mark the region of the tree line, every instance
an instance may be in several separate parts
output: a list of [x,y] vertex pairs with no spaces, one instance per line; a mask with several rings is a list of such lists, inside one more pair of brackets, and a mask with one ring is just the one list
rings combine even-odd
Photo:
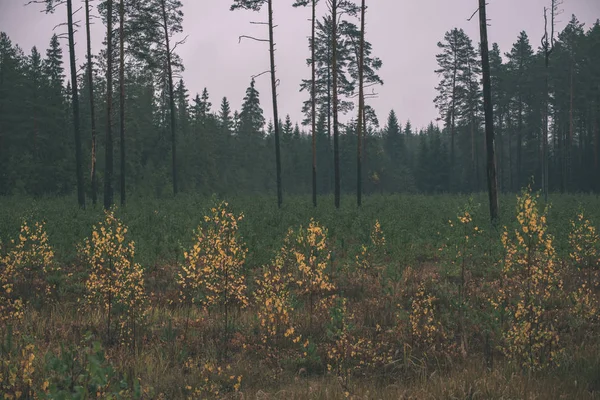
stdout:
[[[254,79],[267,79],[259,74],[250,78],[240,110],[232,110],[227,97],[212,104],[208,89],[192,96],[179,76],[185,67],[176,50],[184,41],[182,3],[178,0],[109,0],[84,2],[87,49],[84,66],[75,65],[73,1],[43,0],[48,12],[65,12],[69,45],[69,80],[66,75],[59,35],[53,35],[44,56],[35,47],[27,54],[4,33],[0,33],[0,193],[38,196],[77,193],[80,206],[102,194],[105,208],[114,204],[113,187],[117,187],[123,205],[128,193],[159,196],[182,191],[208,194],[277,193],[280,206],[284,194],[311,194],[315,206],[318,194],[333,194],[338,207],[341,193],[356,193],[358,205],[362,193],[420,192],[425,193],[486,191],[486,141],[481,56],[468,35],[458,27],[447,32],[438,44],[437,69],[439,80],[435,102],[440,118],[423,128],[414,128],[408,119],[402,125],[393,109],[383,125],[368,100],[384,82],[378,74],[383,63],[366,37],[367,6],[347,0],[326,0],[326,15],[317,16],[316,0],[296,0],[294,7],[312,7],[312,30],[308,42],[310,75],[300,83],[299,89],[308,94],[302,108],[305,117],[299,124],[278,115],[277,98],[275,11],[271,0],[234,0],[231,7],[266,12],[266,37],[253,39],[265,42],[271,68],[264,73],[271,79],[273,114],[265,117]],[[527,33],[521,32],[510,50],[504,54],[495,42],[489,51],[495,158],[499,191],[517,191],[530,181],[547,191],[600,191],[600,170],[598,156],[600,104],[600,22],[587,29],[574,17],[554,38],[554,1],[550,32],[535,50]],[[90,18],[96,12],[107,27],[102,48],[94,54],[91,47]],[[340,121],[340,115],[349,115],[347,124]]]

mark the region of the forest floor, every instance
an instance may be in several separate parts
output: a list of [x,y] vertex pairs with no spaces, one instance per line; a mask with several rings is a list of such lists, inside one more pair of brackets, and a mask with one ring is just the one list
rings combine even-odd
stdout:
[[313,208],[309,197],[288,197],[279,211],[271,197],[231,198],[227,206],[213,199],[182,195],[174,199],[131,199],[128,205],[105,215],[100,206],[79,211],[74,198],[30,199],[0,197],[0,398],[82,398],[421,399],[600,399],[600,241],[596,232],[600,221],[600,198],[590,195],[551,195],[548,209],[535,193],[502,195],[500,220],[496,227],[489,225],[486,194],[425,196],[417,195],[367,196],[358,210],[353,197],[342,197],[343,208],[335,210],[332,197],[319,197],[319,207]]

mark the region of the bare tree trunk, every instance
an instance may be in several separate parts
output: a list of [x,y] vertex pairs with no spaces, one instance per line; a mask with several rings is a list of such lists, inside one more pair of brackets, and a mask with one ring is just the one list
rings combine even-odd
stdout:
[[598,121],[600,118],[600,105],[597,105],[598,110],[596,111],[596,115],[594,119],[594,166],[595,176],[594,180],[595,184],[594,183],[594,188],[596,192],[600,191],[600,166],[598,163],[598,150],[600,139],[600,124]]
[[573,82],[573,62],[571,59],[570,72],[570,93],[569,116],[569,133],[568,158],[568,181],[572,183],[573,179],[573,141],[574,135],[573,112],[573,99],[574,95]]
[[[517,192],[521,190],[522,161],[522,144],[523,106],[521,91],[522,89],[521,84],[519,85],[518,104],[518,111],[517,132],[516,155],[516,190]],[[520,67],[520,78],[518,79],[522,79],[522,72]]]
[[548,189],[549,180],[548,173],[549,175],[548,161],[548,139],[549,113],[548,109],[549,105],[549,68],[549,53],[545,51],[545,74],[544,72],[545,85],[543,119],[542,155],[542,187],[545,201],[548,202],[548,195],[549,187]]
[[[505,173],[504,168],[504,137],[503,120],[502,109],[499,109],[498,122],[498,131],[497,129],[498,137],[498,159],[497,157],[498,172],[499,192],[503,193],[505,189],[504,178]],[[486,144],[486,150],[487,148],[487,142]]]
[[477,191],[478,189],[477,167],[476,156],[475,132],[475,126],[474,117],[475,116],[471,115],[470,120],[470,125],[471,147],[471,173],[472,179],[471,186],[472,190]]
[[513,183],[513,156],[512,145],[513,127],[509,109],[507,116],[508,150],[508,186],[510,191],[514,190]]
[[273,111],[275,124],[274,124],[276,159],[277,188],[278,206],[281,209],[283,198],[281,172],[280,135],[279,137],[279,131],[277,97],[277,87],[274,52],[275,52],[274,44],[273,21],[273,13],[272,0],[268,0],[268,17],[269,37],[270,55],[271,81],[272,93]]
[[91,128],[91,134],[92,138],[91,145],[91,187],[92,203],[94,207],[97,202],[97,190],[96,167],[96,129],[95,108],[95,104],[93,84],[93,69],[91,49],[90,17],[89,0],[85,0],[86,16],[86,33],[87,55],[87,62],[88,84],[90,108]]
[[67,0],[68,28],[69,53],[70,57],[71,86],[72,92],[73,124],[75,140],[76,177],[77,181],[78,206],[85,209],[85,196],[83,176],[81,143],[80,130],[80,119],[79,104],[77,84],[77,72],[75,50],[73,20],[72,0]]
[[339,209],[340,205],[340,197],[341,193],[340,180],[339,151],[339,137],[338,114],[338,98],[337,75],[337,16],[338,0],[332,0],[331,4],[332,22],[332,93],[333,121],[334,143],[334,197],[335,207]]
[[175,105],[174,92],[173,79],[171,55],[170,42],[166,9],[165,4],[165,0],[161,0],[161,5],[163,21],[163,28],[165,36],[165,41],[167,56],[167,69],[169,88],[170,117],[171,123],[172,160],[172,168],[173,190],[175,196],[178,192],[177,168],[176,145],[176,124]]
[[[328,166],[328,193],[330,193],[333,186],[332,165],[331,151],[332,143],[332,90],[331,67],[331,63],[329,63],[327,70],[327,83],[328,87],[327,96],[327,124],[328,128],[327,132],[328,136],[327,144]],[[330,40],[327,47],[327,60],[330,61],[331,59],[331,40]]]
[[[454,130],[455,126],[455,118],[456,96],[456,79],[458,68],[456,53],[454,56],[454,64],[452,84],[452,100],[450,114],[450,135],[451,139],[450,160],[450,164],[451,189],[453,189],[453,182],[455,179],[455,134]],[[453,32],[454,40],[454,44],[456,44],[457,39],[455,30]]]
[[104,178],[105,182],[104,197],[104,208],[109,209],[113,203],[113,190],[112,186],[113,166],[113,150],[112,127],[112,64],[113,66],[112,34],[113,0],[107,0],[107,69],[106,73],[107,89],[107,120],[106,133],[105,156],[105,174]]
[[313,206],[317,208],[317,170],[316,147],[316,72],[316,66],[315,43],[316,31],[315,33],[316,25],[316,0],[312,0],[312,27],[311,48],[312,66],[311,64],[312,81],[311,96],[312,126],[311,128],[312,132],[312,194]]
[[126,161],[125,152],[125,81],[124,72],[125,68],[124,57],[124,19],[125,15],[124,4],[124,0],[120,0],[120,24],[119,29],[120,51],[119,85],[120,85],[120,133],[120,198],[122,207],[126,202],[125,179],[125,159]]
[[561,163],[560,167],[561,169],[561,193],[565,193],[567,190],[567,143],[566,132],[564,127],[562,119],[559,128],[558,126],[559,134],[558,132]]
[[491,97],[491,92],[490,71],[488,49],[487,28],[486,5],[485,0],[479,0],[480,33],[481,39],[482,70],[483,78],[484,107],[487,155],[487,174],[490,214],[491,222],[495,225],[498,219],[498,211],[499,207],[498,200],[495,152],[494,145],[493,108]]
[[357,130],[357,206],[360,207],[362,203],[362,139],[363,131],[364,109],[364,46],[365,24],[365,0],[362,0],[361,5],[361,25],[360,42],[358,62],[359,88],[359,100]]
[[549,57],[553,50],[554,25],[555,7],[555,0],[552,0],[551,13],[551,38],[548,37],[548,31],[547,27],[548,23],[547,18],[547,9],[544,7],[544,12],[545,30],[541,42],[544,53],[545,66],[544,77],[544,95],[543,126],[542,149],[542,189],[544,194],[544,198],[546,202],[548,201],[549,181],[549,161],[548,142],[549,120]]

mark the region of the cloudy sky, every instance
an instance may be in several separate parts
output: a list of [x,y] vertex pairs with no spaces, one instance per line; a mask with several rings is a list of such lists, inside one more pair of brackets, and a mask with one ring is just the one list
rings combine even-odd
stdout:
[[[383,125],[391,108],[395,109],[402,123],[409,119],[416,126],[424,126],[438,115],[433,103],[437,83],[435,55],[438,50],[436,43],[442,39],[445,32],[455,27],[463,28],[476,44],[479,34],[477,20],[466,21],[477,7],[477,0],[369,0],[366,37],[373,45],[373,53],[384,61],[380,74],[386,85],[377,89],[379,97],[369,101],[376,110]],[[266,27],[248,23],[265,19],[265,12],[229,11],[230,0],[184,0],[184,35],[189,35],[187,42],[178,48],[186,67],[183,78],[192,95],[207,86],[215,112],[222,97],[227,96],[234,109],[239,109],[251,76],[268,69],[268,46],[264,43],[245,41],[238,43],[238,36],[245,34],[267,38]],[[291,6],[294,0],[274,0],[274,13],[276,21],[276,61],[280,83],[278,96],[281,116],[290,115],[294,121],[301,121],[301,104],[309,95],[299,91],[299,82],[311,74],[305,58],[309,57],[308,40],[310,33],[310,9],[296,9]],[[488,33],[490,43],[497,42],[503,52],[507,52],[521,30],[525,30],[530,37],[533,47],[537,47],[543,31],[543,9],[552,0],[488,0],[488,16],[491,20]],[[0,0],[0,31],[4,31],[28,53],[33,45],[45,52],[54,27],[65,20],[66,10],[60,10],[54,15],[43,15],[41,5],[24,6],[27,0]],[[564,0],[557,27],[560,32],[574,13],[588,28],[600,17],[600,0]],[[266,74],[256,80],[267,121],[272,114],[270,98],[270,82]],[[85,31],[81,28],[77,33],[78,65],[84,62]],[[105,31],[98,21],[92,32],[97,50]],[[325,3],[321,1],[318,13],[325,14]],[[79,11],[77,19],[83,19],[83,11]],[[83,0],[73,0],[75,4],[83,4]]]

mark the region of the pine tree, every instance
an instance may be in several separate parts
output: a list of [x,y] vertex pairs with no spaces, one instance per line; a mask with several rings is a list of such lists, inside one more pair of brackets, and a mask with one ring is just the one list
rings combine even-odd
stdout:
[[[312,11],[311,15],[311,33],[310,42],[311,56],[310,63],[311,67],[310,110],[312,146],[312,194],[313,206],[317,207],[317,162],[316,137],[317,117],[316,113],[317,101],[316,70],[316,7],[319,0],[311,0],[310,2]],[[294,7],[305,6],[309,4],[309,0],[297,0],[293,5]]]
[[479,10],[482,64],[483,84],[484,99],[487,160],[487,174],[490,214],[491,221],[494,225],[497,223],[499,206],[498,201],[498,196],[496,170],[494,127],[493,109],[491,89],[490,68],[488,49],[487,28],[486,5],[485,0],[479,0]]
[[125,0],[120,0],[119,7],[119,110],[120,132],[120,196],[121,206],[124,206],[126,202],[126,190],[125,185],[126,175],[126,156],[125,133],[125,49],[124,45],[125,43]]
[[106,72],[106,113],[107,117],[106,124],[105,154],[104,195],[104,206],[105,210],[109,210],[113,204],[113,189],[112,185],[113,173],[113,149],[112,126],[112,120],[113,68],[113,29],[112,25],[113,21],[113,0],[107,0],[107,28],[106,41],[107,45],[106,54],[107,59]]
[[449,132],[451,143],[450,155],[452,168],[454,166],[455,156],[455,124],[457,117],[460,100],[460,92],[458,86],[458,80],[461,66],[460,61],[464,48],[466,40],[466,35],[462,29],[453,28],[455,29],[445,33],[444,42],[438,42],[437,46],[443,51],[435,56],[439,67],[435,73],[441,76],[440,84],[436,87],[438,94],[434,100],[436,107],[440,112],[440,116]]
[[[275,62],[274,22],[273,21],[273,0],[234,0],[230,10],[243,9],[255,11],[260,11],[263,5],[267,4],[267,13],[269,38],[268,41],[269,45],[270,71],[272,96],[273,114],[273,121],[279,121],[278,113],[277,92],[277,84]],[[279,126],[275,123],[275,145],[276,159],[277,189],[278,207],[281,208],[283,200],[283,195],[281,174],[281,170]]]
[[95,208],[97,202],[97,190],[96,157],[96,123],[95,110],[94,87],[93,67],[91,46],[90,9],[89,0],[85,0],[85,15],[86,37],[87,76],[88,80],[87,82],[89,94],[90,120],[91,138],[91,187],[92,203]]
[[[75,156],[77,191],[79,208],[85,208],[85,193],[83,177],[80,127],[79,100],[75,47],[73,13],[72,0],[61,1],[57,0],[44,0],[46,7],[46,13],[53,13],[59,5],[66,3],[67,21],[68,41],[70,68],[70,80],[72,119],[75,147]],[[58,45],[58,37],[55,35],[53,38]]]
[[460,71],[457,77],[458,88],[461,92],[459,105],[461,109],[462,121],[462,125],[469,127],[470,136],[471,172],[471,185],[470,189],[476,191],[480,190],[479,155],[478,134],[481,120],[482,96],[480,85],[481,65],[477,59],[477,54],[470,39],[465,35],[462,42],[463,46],[460,55],[459,62],[461,66]]
[[[498,44],[493,42],[492,48],[489,52],[491,91],[493,109],[495,130],[497,155],[498,179],[498,187],[499,191],[503,191],[505,187],[509,186],[511,170],[506,171],[505,160],[505,152],[511,149],[505,149],[505,140],[507,135],[511,135],[510,131],[504,129],[505,121],[508,111],[508,104],[506,86],[507,82],[506,73],[506,66],[503,62]],[[508,178],[508,182],[504,181]]]
[[340,207],[341,186],[339,145],[338,104],[339,100],[338,85],[338,63],[343,60],[338,58],[338,42],[339,38],[338,31],[338,25],[339,17],[344,14],[355,15],[357,11],[356,5],[348,0],[328,0],[329,7],[332,25],[331,34],[331,53],[332,59],[331,63],[332,91],[333,138],[334,162],[334,201],[336,209]]
[[181,0],[149,0],[139,4],[136,20],[132,24],[132,29],[135,33],[134,41],[132,45],[138,58],[146,63],[166,89],[168,100],[169,123],[171,135],[172,175],[173,192],[176,196],[178,192],[177,159],[177,137],[175,95],[175,89],[173,78],[176,73],[184,69],[180,58],[174,51],[176,47],[185,41],[175,41],[175,36],[182,33],[183,7]]
[[359,95],[358,119],[357,124],[357,206],[361,207],[362,203],[362,138],[363,134],[364,107],[365,98],[364,91],[365,51],[365,13],[366,9],[365,0],[362,0],[361,5],[361,27],[358,53],[356,58],[357,60]]

